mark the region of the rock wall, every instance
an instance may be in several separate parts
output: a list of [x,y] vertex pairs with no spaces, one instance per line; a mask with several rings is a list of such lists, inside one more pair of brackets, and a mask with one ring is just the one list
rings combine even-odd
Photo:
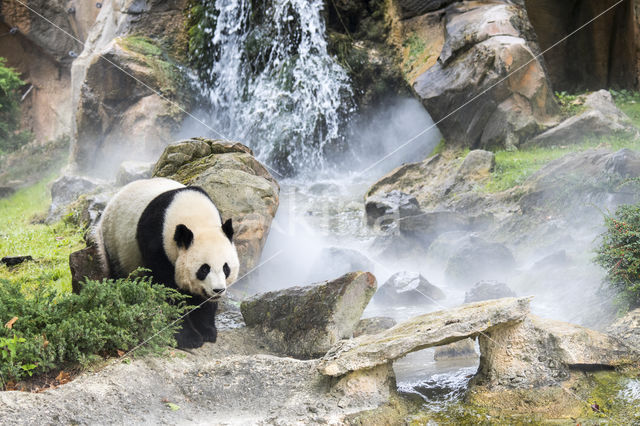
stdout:
[[[638,23],[634,9],[637,5],[637,1],[626,0],[559,45],[545,53],[544,57],[554,90],[572,91],[594,90],[604,88],[637,88],[637,43],[636,36]],[[615,4],[618,0],[526,0],[525,4],[529,18],[535,30],[540,48],[545,50],[584,24]]]
[[172,141],[172,134],[184,117],[184,109],[188,109],[191,97],[184,73],[180,66],[186,47],[186,37],[184,24],[186,0],[141,2],[134,0],[117,0],[104,4],[90,32],[83,52],[73,64],[71,75],[71,108],[76,114],[72,130],[75,136],[72,146],[71,160],[75,171],[91,175],[112,177],[122,160],[150,160],[157,157],[165,146]]

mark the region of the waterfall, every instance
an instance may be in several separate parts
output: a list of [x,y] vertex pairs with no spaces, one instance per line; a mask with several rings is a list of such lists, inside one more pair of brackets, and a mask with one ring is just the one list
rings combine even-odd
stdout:
[[191,50],[191,55],[196,61],[206,97],[211,101],[213,127],[232,138],[244,142],[253,148],[259,159],[268,163],[281,172],[289,174],[304,170],[316,170],[326,165],[325,157],[330,151],[345,149],[344,130],[348,115],[355,110],[349,79],[346,73],[327,52],[323,11],[323,0],[203,0],[198,29],[203,40]]

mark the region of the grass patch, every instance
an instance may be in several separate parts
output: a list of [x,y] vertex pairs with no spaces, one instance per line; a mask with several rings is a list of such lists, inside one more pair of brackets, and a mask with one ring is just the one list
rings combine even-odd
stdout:
[[62,292],[69,292],[71,288],[71,278],[68,261],[69,253],[83,247],[82,230],[64,221],[51,225],[32,223],[34,217],[43,215],[51,201],[47,183],[50,177],[31,187],[20,190],[10,197],[0,200],[0,256],[30,255],[35,259],[12,267],[0,264],[0,276],[12,282],[18,283],[24,288],[33,288],[44,283],[50,288]]
[[496,164],[490,179],[483,188],[484,192],[492,193],[504,191],[524,183],[525,180],[549,162],[572,152],[578,152],[594,148],[606,148],[614,151],[624,148],[628,148],[640,151],[640,140],[618,137],[611,137],[594,140],[587,140],[581,144],[575,145],[555,147],[539,147],[514,151],[501,150],[495,153]]

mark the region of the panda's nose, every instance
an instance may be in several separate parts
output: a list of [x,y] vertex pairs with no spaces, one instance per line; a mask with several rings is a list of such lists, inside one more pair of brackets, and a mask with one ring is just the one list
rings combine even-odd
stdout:
[[212,292],[217,295],[218,294],[224,293],[225,289],[212,289]]

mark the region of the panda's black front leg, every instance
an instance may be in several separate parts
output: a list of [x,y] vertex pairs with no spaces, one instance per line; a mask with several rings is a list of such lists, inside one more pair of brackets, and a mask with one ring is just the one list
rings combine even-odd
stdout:
[[201,306],[190,314],[193,325],[205,341],[215,343],[217,339],[217,330],[215,324],[215,316],[218,306],[217,302],[206,302]]
[[176,341],[179,348],[198,348],[202,346],[204,342],[203,336],[197,331],[190,317],[193,313],[188,315],[184,318],[181,330],[175,334]]

